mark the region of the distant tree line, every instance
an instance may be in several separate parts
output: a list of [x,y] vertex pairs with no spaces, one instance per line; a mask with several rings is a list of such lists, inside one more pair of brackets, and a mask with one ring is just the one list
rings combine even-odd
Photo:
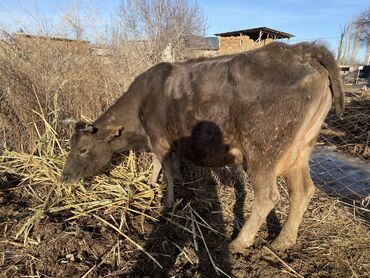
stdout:
[[339,42],[337,58],[338,63],[343,64],[354,64],[358,63],[357,58],[360,47],[365,47],[365,64],[370,64],[370,6],[366,11],[362,12],[358,17],[354,19],[348,24],[341,28],[340,42]]

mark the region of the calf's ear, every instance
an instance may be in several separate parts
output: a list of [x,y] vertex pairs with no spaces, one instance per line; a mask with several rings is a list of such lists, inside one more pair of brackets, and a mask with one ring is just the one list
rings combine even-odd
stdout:
[[121,135],[123,128],[122,126],[107,126],[106,130],[106,134],[105,139],[107,142],[111,141],[117,137],[119,137]]

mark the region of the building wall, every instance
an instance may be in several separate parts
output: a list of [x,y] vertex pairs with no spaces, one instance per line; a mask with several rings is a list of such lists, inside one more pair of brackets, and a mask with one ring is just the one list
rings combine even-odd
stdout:
[[274,40],[271,38],[266,39],[259,42],[255,42],[255,41],[249,38],[249,36],[241,35],[242,36],[223,37],[219,37],[219,55],[237,53],[261,47],[270,43]]

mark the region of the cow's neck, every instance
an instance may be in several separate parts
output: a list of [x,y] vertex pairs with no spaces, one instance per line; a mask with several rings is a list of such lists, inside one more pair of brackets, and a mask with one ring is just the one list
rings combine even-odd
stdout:
[[127,92],[122,96],[97,119],[94,124],[98,127],[117,126],[126,126],[132,124],[136,124],[138,117],[138,109],[139,105],[138,100],[129,95],[129,92]]
[[146,144],[146,138],[145,133],[138,116],[140,104],[141,102],[140,91],[134,90],[132,85],[127,92],[122,96],[105,112],[95,121],[94,126],[104,129],[111,128],[123,128],[122,136],[112,141],[112,146],[114,151],[118,151],[131,149],[138,150],[145,148]]

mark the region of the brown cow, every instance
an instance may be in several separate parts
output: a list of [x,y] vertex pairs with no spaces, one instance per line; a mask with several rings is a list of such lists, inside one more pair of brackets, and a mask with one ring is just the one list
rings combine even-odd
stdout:
[[[256,234],[268,214],[279,200],[276,179],[278,175],[286,177],[289,191],[290,211],[284,227],[272,246],[278,249],[286,249],[295,244],[299,225],[315,188],[309,173],[309,157],[323,122],[331,106],[333,97],[337,113],[342,114],[344,107],[344,97],[336,63],[332,55],[325,47],[306,43],[291,45],[275,43],[240,54],[193,60],[183,63],[164,63],[156,65],[136,78],[126,93],[92,124],[78,123],[71,140],[71,150],[63,172],[63,180],[73,183],[84,177],[93,175],[107,163],[115,151],[149,149],[155,153],[162,165],[167,185],[166,205],[173,203],[173,178],[174,162],[179,158],[188,160],[198,165],[210,167],[240,164],[250,169],[252,185],[256,193],[251,215],[232,244],[235,250],[240,251],[252,245]],[[155,171],[159,172],[160,166]]]

